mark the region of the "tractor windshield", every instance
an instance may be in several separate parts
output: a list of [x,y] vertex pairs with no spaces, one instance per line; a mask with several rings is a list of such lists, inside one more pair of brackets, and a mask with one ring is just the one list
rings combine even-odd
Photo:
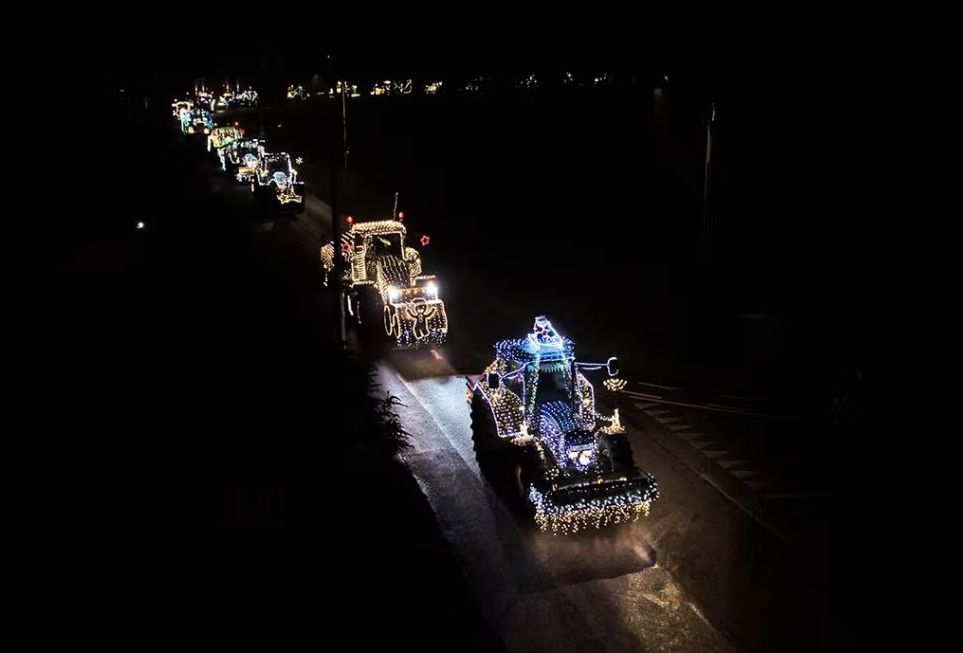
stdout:
[[263,165],[266,172],[269,176],[277,172],[280,172],[286,175],[290,175],[290,159],[286,156],[269,156],[264,159]]
[[371,236],[371,253],[375,256],[382,256],[391,255],[401,258],[403,255],[402,241],[400,232],[375,235]]
[[541,364],[537,383],[536,400],[539,404],[551,401],[568,401],[570,390],[570,376],[568,363],[563,362]]

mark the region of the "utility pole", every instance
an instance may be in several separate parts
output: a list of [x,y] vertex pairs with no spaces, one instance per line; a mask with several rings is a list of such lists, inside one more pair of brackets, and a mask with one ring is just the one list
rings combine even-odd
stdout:
[[[346,347],[345,312],[345,305],[346,299],[343,285],[344,257],[341,247],[342,224],[338,209],[338,169],[337,160],[343,152],[344,165],[347,169],[346,124],[344,98],[344,84],[341,82],[342,98],[341,113],[339,117],[337,107],[334,112],[334,118],[336,122],[336,135],[330,158],[330,189],[334,269],[334,290],[338,303],[338,309],[336,313],[336,332],[338,341],[342,348]],[[338,149],[343,150],[339,154]]]
[[346,104],[347,88],[346,84],[342,79],[341,86],[341,111],[342,133],[342,141],[341,143],[343,152],[344,166],[345,170],[347,170],[348,164],[348,153],[349,155],[348,143]]
[[711,246],[712,232],[710,218],[711,163],[712,149],[712,140],[713,136],[712,131],[716,113],[716,106],[714,102],[711,105],[711,112],[706,124],[706,142],[704,172],[703,206],[702,225],[703,249],[707,260],[711,251]]

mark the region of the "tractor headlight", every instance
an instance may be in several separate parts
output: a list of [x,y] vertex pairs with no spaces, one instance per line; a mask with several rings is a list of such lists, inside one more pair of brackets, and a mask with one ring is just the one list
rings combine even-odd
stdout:
[[399,289],[393,286],[390,286],[387,293],[389,301],[393,303],[397,302],[400,297],[401,293]]

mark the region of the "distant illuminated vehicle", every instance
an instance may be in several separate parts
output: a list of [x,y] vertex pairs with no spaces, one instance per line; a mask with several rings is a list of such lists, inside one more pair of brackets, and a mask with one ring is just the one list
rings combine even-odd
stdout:
[[264,150],[263,141],[257,139],[239,138],[219,150],[219,156],[223,169],[238,182],[250,184],[255,180],[257,168],[260,164]]
[[182,128],[184,133],[192,135],[208,135],[214,127],[214,123],[213,116],[209,110],[196,107],[182,116]]
[[303,86],[301,85],[290,85],[287,89],[287,100],[304,100],[308,99],[308,95]]
[[297,179],[297,171],[292,167],[290,156],[285,152],[271,153],[262,151],[260,160],[254,171],[254,178],[251,183],[256,202],[263,208],[271,210],[279,210],[285,212],[300,213],[304,206],[304,183]]
[[223,111],[232,108],[236,102],[234,94],[228,89],[218,96],[212,99],[211,108],[214,111]]
[[235,126],[218,126],[210,130],[207,141],[207,148],[209,152],[216,152],[220,157],[220,150],[232,144],[243,136],[243,130]]
[[398,347],[410,347],[442,343],[447,339],[448,321],[445,305],[441,298],[438,282],[434,275],[423,275],[421,257],[417,250],[405,246],[406,227],[398,220],[381,220],[351,224],[349,230],[344,233],[337,252],[332,242],[323,246],[320,253],[325,280],[334,269],[336,255],[341,257],[345,267],[343,277],[348,312],[362,326],[391,337]]
[[534,73],[517,78],[514,82],[515,88],[528,89],[533,89],[538,87],[538,81]]
[[256,106],[259,100],[259,95],[254,89],[249,87],[245,90],[235,94],[232,100],[231,108],[248,108]]
[[616,358],[610,358],[607,363],[576,363],[573,341],[559,335],[545,316],[536,317],[532,332],[521,338],[504,340],[495,344],[495,359],[480,376],[468,377],[467,399],[470,405],[474,447],[479,467],[496,490],[506,492],[512,504],[531,516],[541,530],[562,534],[628,522],[648,513],[652,502],[660,497],[655,477],[637,468],[617,410],[608,418],[597,412],[594,388],[581,371],[607,369],[610,378],[619,374]]
[[173,115],[176,119],[181,120],[183,115],[190,112],[193,107],[193,103],[188,100],[175,100],[172,104],[172,111]]

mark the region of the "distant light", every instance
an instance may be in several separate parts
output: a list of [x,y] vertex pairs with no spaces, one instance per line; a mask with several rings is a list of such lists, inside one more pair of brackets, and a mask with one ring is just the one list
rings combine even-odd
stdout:
[[234,124],[235,126],[239,126],[239,122],[237,120]]
[[277,126],[278,129],[282,128],[282,123],[278,123]]
[[398,217],[399,221],[403,221],[405,217],[405,215],[403,211],[399,211],[401,212],[398,212]]
[[666,73],[666,75],[664,75],[664,79],[667,83],[669,81],[669,77]]
[[143,230],[145,227],[145,222],[141,221],[138,221],[136,227],[139,230]]
[[349,225],[353,224],[353,217],[349,215],[348,217],[347,215],[346,221]]
[[388,297],[390,302],[396,302],[400,297],[400,290],[394,286],[388,287]]

